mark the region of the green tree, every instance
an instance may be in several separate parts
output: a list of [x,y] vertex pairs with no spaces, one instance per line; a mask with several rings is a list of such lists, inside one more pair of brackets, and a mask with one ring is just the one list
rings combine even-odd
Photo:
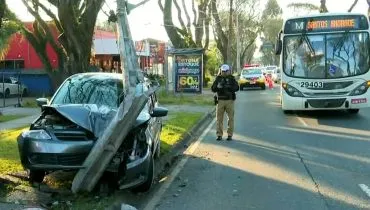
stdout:
[[17,32],[21,30],[19,22],[16,17],[15,14],[10,11],[7,6],[5,0],[0,0],[0,51],[0,60],[4,57],[8,49],[9,45],[9,41],[12,35]]
[[[229,42],[231,46],[231,64],[236,67],[236,62],[239,62],[241,65],[248,60],[250,60],[251,54],[253,55],[252,50],[254,53],[256,39],[261,28],[260,15],[258,8],[259,0],[239,0],[235,1],[234,10],[233,27],[229,27],[229,23],[230,11],[228,11],[228,7],[230,6],[227,1],[223,0],[219,0],[217,3],[216,0],[211,0],[212,8],[213,21],[214,35],[217,46],[223,58],[224,63],[228,61],[228,54],[227,49]],[[229,33],[229,29],[234,30],[234,29],[239,31],[240,48],[240,60],[238,61],[236,59],[237,48],[236,37],[236,33],[233,31]],[[239,26],[240,27],[236,28],[236,18],[238,18]]]
[[[201,48],[208,49],[209,42],[210,10],[210,0],[192,0],[192,6],[191,10],[193,14],[193,20],[191,20],[187,6],[185,0],[181,0],[181,7],[179,4],[179,0],[164,0],[164,5],[162,0],[158,0],[159,7],[163,13],[164,26],[168,36],[172,43],[175,48]],[[177,13],[177,18],[181,26],[176,26],[173,21],[173,10],[176,9]],[[182,14],[185,14],[186,21],[183,20]]]
[[278,57],[274,53],[274,45],[276,41],[276,38],[278,34],[282,27],[283,22],[282,15],[282,10],[278,4],[276,0],[269,0],[262,14],[263,29],[262,34],[262,39],[263,43],[260,49],[260,50],[263,55],[262,59],[262,63],[265,65],[270,65],[272,64],[277,65],[279,61]]
[[213,76],[218,73],[219,66],[222,64],[222,57],[219,51],[215,42],[211,42],[209,50],[206,53],[208,59],[206,64],[205,62],[205,72],[207,77]]
[[116,23],[112,23],[108,21],[103,21],[105,22],[98,23],[96,26],[96,28],[100,30],[112,32],[116,32],[117,31],[116,28]]
[[[88,71],[90,60],[92,43],[92,39],[95,27],[97,16],[103,4],[104,0],[65,0],[61,1],[55,0],[49,0],[41,2],[40,0],[21,0],[27,8],[29,12],[35,19],[32,32],[24,28],[23,32],[27,39],[35,49],[46,70],[57,85],[68,76],[76,73]],[[50,60],[47,55],[46,48],[48,44],[54,49],[58,56],[59,62],[59,68],[55,71],[52,69]],[[51,26],[55,26],[60,35],[57,40],[54,40]],[[48,22],[42,19],[40,15],[40,11],[45,12],[52,21]],[[57,10],[57,15],[52,11]]]
[[0,29],[2,26],[2,24],[5,13],[6,5],[6,1],[4,0],[0,0]]
[[[317,11],[321,13],[325,13],[329,12],[329,11],[326,5],[326,0],[320,0],[320,6],[314,5],[316,4],[306,3],[292,3],[287,6],[296,10],[300,10],[312,12],[310,11]],[[357,5],[358,1],[359,0],[354,0],[352,4],[348,10],[346,11],[351,12],[352,12],[353,8]],[[367,1],[369,5],[368,13],[370,16],[370,1],[368,0]]]
[[[175,48],[202,48],[207,51],[209,45],[210,23],[210,5],[211,7],[210,0],[192,0],[192,6],[191,10],[193,14],[193,20],[191,20],[188,9],[186,4],[186,0],[181,0],[181,7],[179,3],[180,0],[164,0],[164,5],[162,0],[158,0],[158,4],[163,14],[164,27],[170,40],[172,44]],[[173,12],[174,8],[177,12],[177,18],[181,26],[176,26],[173,21]],[[207,63],[207,54],[205,54],[203,58],[204,58],[204,63]],[[182,14],[185,14],[186,21],[183,20]],[[203,81],[205,81],[205,74],[203,74]]]

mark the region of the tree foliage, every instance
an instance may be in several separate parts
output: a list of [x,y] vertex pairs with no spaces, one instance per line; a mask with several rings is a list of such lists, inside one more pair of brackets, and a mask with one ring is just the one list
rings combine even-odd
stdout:
[[[163,13],[164,26],[167,33],[172,43],[175,48],[202,48],[207,49],[209,44],[210,8],[210,0],[192,0],[192,6],[191,11],[194,18],[191,21],[189,10],[191,10],[187,7],[186,0],[181,0],[181,6],[180,4],[180,0],[164,0],[164,5],[162,0],[158,0],[159,7]],[[177,18],[180,24],[180,26],[175,25],[173,21],[173,15],[172,11],[174,7],[177,12]],[[182,14],[185,14],[186,18],[186,21],[183,20]]]
[[0,51],[0,61],[4,57],[9,48],[9,43],[10,39],[14,33],[19,32],[20,28],[20,26],[19,22],[16,17],[15,14],[10,11],[7,6],[5,0],[0,0]]
[[[290,8],[292,8],[296,10],[301,10],[310,12],[315,11],[322,13],[326,13],[330,11],[329,10],[326,5],[326,0],[320,0],[320,6],[314,5],[316,4],[306,3],[292,3],[287,6]],[[349,12],[353,12],[352,11],[357,4],[358,2],[358,0],[354,0],[350,7],[347,11]],[[369,5],[369,10],[367,11],[370,11],[370,1],[368,0],[367,1]]]
[[213,76],[216,74],[217,74],[219,66],[222,64],[222,57],[217,47],[216,43],[211,43],[210,46],[209,50],[206,53],[208,60],[207,58],[207,63],[205,64],[205,68],[207,76]]
[[[229,61],[227,52],[228,44],[229,42],[231,46],[231,51],[230,58],[232,66],[236,66],[236,62],[240,62],[241,67],[245,62],[249,62],[253,56],[255,48],[255,42],[259,32],[261,31],[261,21],[260,19],[261,15],[258,10],[258,0],[239,0],[235,1],[234,9],[233,27],[229,28],[229,23],[230,11],[228,11],[228,7],[230,6],[226,0],[211,0],[212,8],[214,35],[217,46],[225,62]],[[236,61],[237,55],[236,30],[239,30],[240,50],[240,60]],[[236,28],[236,17],[238,18],[239,26],[240,27]],[[231,33],[228,32],[232,29]]]
[[[35,19],[33,26],[33,32],[24,28],[24,33],[27,39],[35,49],[46,69],[50,73],[57,73],[51,69],[51,63],[47,55],[46,46],[49,44],[54,49],[58,56],[59,62],[58,75],[55,77],[63,79],[68,76],[76,73],[88,71],[91,53],[92,41],[96,19],[104,0],[65,0],[61,1],[55,0],[47,0],[48,6],[47,6],[39,0],[21,0]],[[52,22],[46,22],[40,15],[40,10],[47,14],[51,18]],[[55,26],[60,35],[57,40],[55,40],[50,25]],[[57,10],[57,15],[52,11]]]
[[[276,0],[269,0],[263,12],[262,20],[264,24],[263,25],[263,44],[260,50],[261,51],[263,55],[262,60],[263,64],[267,65],[271,65],[272,64],[277,65],[278,63],[278,58],[274,53],[274,47],[273,47],[276,41],[276,38],[278,34],[282,27],[283,22],[282,15],[282,10],[278,4]],[[270,47],[265,47],[268,46]]]

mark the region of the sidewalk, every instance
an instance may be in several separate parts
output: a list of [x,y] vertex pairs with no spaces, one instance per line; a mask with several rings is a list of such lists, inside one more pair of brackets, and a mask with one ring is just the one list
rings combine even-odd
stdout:
[[38,114],[34,115],[33,115],[26,117],[14,120],[13,120],[6,122],[0,123],[0,132],[4,131],[5,130],[14,129],[16,128],[30,126],[30,124],[40,115]]
[[5,130],[12,129],[29,126],[40,114],[40,108],[21,108],[5,107],[7,108],[2,108],[1,111],[3,115],[16,115],[14,114],[21,115],[27,115],[27,117],[22,118],[5,122],[1,123],[0,124],[0,132]]

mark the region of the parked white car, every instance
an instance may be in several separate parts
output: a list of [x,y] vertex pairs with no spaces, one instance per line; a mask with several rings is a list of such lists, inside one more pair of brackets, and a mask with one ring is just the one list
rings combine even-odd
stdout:
[[3,97],[5,92],[5,97],[7,98],[12,95],[18,95],[27,96],[28,94],[28,90],[26,86],[22,84],[14,77],[7,77],[1,78],[0,76],[0,96]]

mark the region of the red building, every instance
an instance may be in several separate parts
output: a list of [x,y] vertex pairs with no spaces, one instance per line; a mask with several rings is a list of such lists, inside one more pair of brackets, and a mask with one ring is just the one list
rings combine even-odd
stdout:
[[[28,70],[31,69],[38,70],[43,69],[43,65],[36,52],[32,46],[21,33],[15,33],[11,39],[9,46],[9,49],[4,59],[0,61],[0,69],[4,69],[8,70],[15,69],[24,69]],[[58,62],[57,56],[55,52],[49,44],[47,46],[47,54],[51,62],[53,68],[57,68]],[[55,39],[57,39],[58,34],[57,30],[53,24],[50,24],[50,28],[52,32]],[[25,25],[29,30],[33,31],[33,24],[30,22],[26,22]]]
[[[0,70],[6,70],[7,71],[17,69],[30,74],[38,72],[38,73],[43,72],[45,73],[43,64],[32,46],[21,33],[15,33],[11,39],[9,49],[4,59],[0,61]],[[96,29],[94,33],[93,41],[94,55],[91,60],[91,64],[104,71],[113,72],[111,71],[119,72],[120,68],[120,60],[116,33]],[[163,74],[162,70],[164,59],[165,43],[158,40],[150,39],[147,39],[135,42],[136,51],[140,59],[139,60],[140,68],[149,73]],[[56,53],[48,43],[47,48],[47,54],[51,62],[53,68],[58,68],[58,59]],[[50,23],[49,25],[55,40],[56,40],[59,35],[58,31],[54,24]],[[24,23],[29,30],[33,31],[33,23],[31,22]]]

